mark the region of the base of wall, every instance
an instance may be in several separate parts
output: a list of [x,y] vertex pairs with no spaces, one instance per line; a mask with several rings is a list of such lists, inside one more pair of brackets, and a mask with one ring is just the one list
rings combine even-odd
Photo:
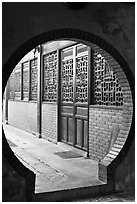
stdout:
[[101,163],[99,163],[98,166],[98,176],[99,180],[100,180],[107,183],[107,166]]
[[100,196],[102,196],[109,195],[114,193],[114,188],[112,183],[108,184],[98,185],[86,187],[80,188],[70,189],[58,191],[48,192],[43,193],[35,194],[33,198],[33,202],[60,202],[77,201],[77,199],[93,198]]
[[45,140],[46,140],[55,144],[57,144],[57,141],[56,140],[49,137],[45,137],[45,133],[44,136],[42,133],[41,138]]

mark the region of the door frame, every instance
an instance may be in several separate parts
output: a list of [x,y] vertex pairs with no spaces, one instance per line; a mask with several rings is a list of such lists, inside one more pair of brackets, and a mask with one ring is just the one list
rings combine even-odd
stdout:
[[[57,55],[58,61],[57,59],[58,64],[57,65],[58,69],[57,74],[57,91],[58,95],[57,100],[57,142],[62,142],[61,139],[61,109],[62,105],[61,94],[61,85],[62,87],[61,80],[61,51],[64,49],[75,46],[82,43],[78,42],[74,43],[76,44],[71,45],[58,49],[57,50]],[[85,44],[88,48],[88,81],[88,101],[87,105],[88,109],[87,120],[87,126],[88,131],[87,136],[87,145],[86,156],[89,157],[89,107],[91,103],[92,91],[91,86],[92,88],[92,83],[91,76],[93,69],[92,70],[93,62],[92,64],[93,59],[92,48]],[[84,150],[77,146],[74,146],[74,144],[66,143],[67,144],[79,149]],[[75,100],[73,103],[73,107],[75,102]],[[74,130],[75,132],[75,127]],[[82,44],[84,44],[83,42]],[[74,93],[75,95],[75,92]],[[73,114],[74,116],[74,113]]]

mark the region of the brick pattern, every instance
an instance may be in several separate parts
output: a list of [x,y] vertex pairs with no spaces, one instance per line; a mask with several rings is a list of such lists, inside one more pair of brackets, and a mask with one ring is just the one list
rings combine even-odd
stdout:
[[104,50],[96,45],[91,43],[91,47],[99,53],[104,57],[106,61],[108,61],[110,65],[114,71],[116,75],[116,76],[119,80],[123,94],[123,105],[121,110],[116,108],[112,106],[111,109],[106,109],[102,106],[98,106],[98,108],[93,106],[90,108],[89,117],[90,118],[89,125],[89,145],[90,157],[96,160],[101,160],[101,162],[108,165],[109,164],[115,159],[123,147],[126,140],[128,136],[132,121],[133,110],[132,95],[129,83],[125,74],[119,64],[115,61],[113,57]]
[[110,108],[112,109],[107,109],[107,106],[105,109],[99,108],[95,108],[92,106],[89,111],[89,148],[90,156],[92,159],[99,160],[107,154],[111,145],[112,136],[113,137],[115,137],[115,134],[114,129],[117,129],[117,133],[118,132],[122,125],[122,110],[117,110]]
[[37,131],[37,105],[36,103],[32,103],[19,101],[10,101],[9,99],[9,124],[20,129],[24,130],[28,132],[33,133],[35,134]]
[[56,104],[48,103],[43,103],[42,106],[42,138],[45,138],[51,141],[56,142],[57,142],[57,106]]

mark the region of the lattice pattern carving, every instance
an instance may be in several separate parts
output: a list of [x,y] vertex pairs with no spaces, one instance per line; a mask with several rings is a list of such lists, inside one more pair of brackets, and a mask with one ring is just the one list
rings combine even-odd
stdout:
[[119,106],[123,105],[123,95],[119,81],[115,74],[113,70],[110,66],[108,62],[106,61],[104,57],[102,57],[99,53],[95,52],[94,55],[94,94],[94,104],[105,105],[114,105]]
[[23,93],[25,92],[29,92],[28,91],[29,86],[28,88],[29,85],[29,80],[28,73],[29,69],[28,71],[29,66],[28,62],[24,62],[26,63],[23,63],[22,67],[23,65],[22,69],[23,67]]
[[62,101],[67,102],[73,102],[73,59],[68,60],[62,61]]
[[82,56],[84,57],[77,58],[76,61],[76,102],[87,102],[88,100],[88,56]]
[[44,56],[44,93],[43,100],[49,102],[56,102],[57,98],[57,52],[55,52],[57,51],[53,52]]
[[12,72],[9,78],[9,99],[13,99],[14,97],[14,72]]
[[14,82],[15,84],[14,83],[15,91],[16,92],[20,92],[21,90],[21,71],[20,67],[16,67],[18,68],[15,68],[15,78]]
[[30,71],[31,75],[30,80],[31,78],[30,85],[31,83],[30,90],[30,100],[32,100],[36,101],[37,99],[37,90],[38,76],[37,77],[38,71],[38,60],[36,59],[32,60],[30,62]]

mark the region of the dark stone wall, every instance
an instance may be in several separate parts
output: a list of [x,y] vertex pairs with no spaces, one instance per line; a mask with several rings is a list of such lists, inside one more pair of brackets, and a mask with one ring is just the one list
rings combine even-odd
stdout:
[[26,186],[25,179],[17,174],[17,173],[9,164],[3,156],[2,164],[3,162],[2,169],[2,180],[3,178],[2,187],[2,201],[7,202],[25,202],[27,201],[26,192]]
[[[2,31],[3,39],[2,37],[3,53],[2,57],[3,61],[3,66],[9,58],[19,47],[32,38],[42,33],[56,29],[67,28],[73,28],[89,32],[100,37],[109,43],[121,54],[128,64],[132,72],[133,76],[135,75],[135,67],[134,62],[135,58],[134,54],[135,52],[134,48],[135,42],[134,35],[135,37],[135,12],[134,3],[87,3],[83,9],[77,10],[72,10],[67,7],[63,2],[41,3],[16,3],[14,2],[10,3],[2,3]],[[132,134],[132,142],[129,146],[126,153],[121,159],[117,168],[114,175],[117,188],[120,188],[117,186],[123,186],[126,190],[130,184],[130,189],[134,188],[134,144],[134,134]],[[9,70],[3,70],[5,74]],[[123,171],[125,172],[123,175]]]
[[65,6],[63,2],[41,3],[8,3],[4,2],[3,7],[3,63],[5,63],[9,57],[17,48],[28,40],[44,32],[55,29],[62,28],[74,28],[90,32],[99,36],[108,42],[119,51],[122,56],[124,57],[134,73],[134,46],[135,44],[134,40],[135,30],[134,32],[135,25],[134,14],[135,12],[134,3],[88,3],[83,9],[79,10],[73,10],[69,9]]
[[115,185],[115,187],[116,191],[125,190],[135,190],[135,130],[134,125],[135,127],[134,120],[134,114],[133,116],[133,120],[131,128],[129,133],[128,138],[124,146],[124,147],[118,156],[117,160],[114,164],[112,161],[112,169]]
[[127,152],[126,157],[124,153],[123,158],[115,170],[114,174],[115,182],[115,187],[116,191],[125,190],[129,191],[134,190],[135,190],[135,154],[133,153],[135,150],[135,143],[133,140],[132,146],[131,144]]
[[24,166],[17,158],[9,147],[9,145],[4,136],[3,138],[4,132],[3,130],[2,133],[2,201],[5,202],[23,202],[32,201],[32,197],[34,193],[35,187],[35,174]]

